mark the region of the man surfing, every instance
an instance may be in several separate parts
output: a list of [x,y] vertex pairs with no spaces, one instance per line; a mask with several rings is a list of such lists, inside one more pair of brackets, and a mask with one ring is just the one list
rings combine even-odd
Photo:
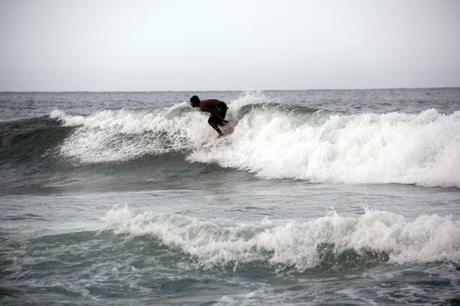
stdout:
[[211,99],[200,101],[198,96],[195,95],[190,98],[190,102],[193,108],[198,107],[200,108],[200,111],[212,113],[208,120],[209,125],[215,130],[216,130],[219,135],[218,137],[223,137],[224,134],[219,127],[219,125],[222,126],[226,125],[228,122],[225,118],[228,107],[225,102],[215,99]]

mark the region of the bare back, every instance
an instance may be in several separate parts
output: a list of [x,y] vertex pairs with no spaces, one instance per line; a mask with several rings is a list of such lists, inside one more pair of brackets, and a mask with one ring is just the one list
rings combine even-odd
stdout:
[[212,109],[219,104],[223,102],[222,101],[215,99],[210,99],[206,100],[202,100],[200,104],[200,110],[203,111],[210,112],[210,109]]

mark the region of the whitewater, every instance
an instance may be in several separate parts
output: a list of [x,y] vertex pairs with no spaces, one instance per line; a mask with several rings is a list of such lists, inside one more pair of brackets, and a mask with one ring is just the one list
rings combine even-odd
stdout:
[[324,255],[323,247],[330,245],[335,256],[348,250],[356,252],[355,257],[377,255],[382,255],[382,260],[392,263],[421,263],[441,261],[459,262],[460,258],[460,224],[449,217],[429,216],[421,216],[408,222],[403,216],[389,212],[365,210],[364,214],[358,218],[342,217],[335,213],[307,222],[290,221],[280,225],[268,219],[264,219],[257,223],[232,224],[228,222],[221,224],[178,215],[155,215],[151,213],[136,214],[127,208],[115,208],[102,217],[107,227],[118,233],[124,233],[134,236],[143,236],[148,235],[159,238],[164,244],[173,247],[178,247],[196,259],[198,264],[207,268],[218,266],[232,266],[236,268],[239,264],[261,261],[266,261],[271,265],[294,266],[299,272],[317,266]]
[[[0,93],[0,303],[7,305],[40,304],[100,305],[306,305],[347,304],[354,305],[437,304],[456,305],[460,296],[460,88],[423,88],[409,89],[212,92],[118,92]],[[193,95],[225,101],[229,107],[226,118],[234,128],[233,133],[219,140],[207,123],[208,115],[190,107],[188,100]]]
[[229,104],[229,118],[235,126],[234,133],[209,148],[207,144],[215,138],[214,132],[205,124],[205,115],[195,112],[184,102],[162,109],[135,111],[128,110],[102,111],[86,116],[72,116],[55,109],[49,116],[65,125],[78,128],[64,143],[61,148],[62,155],[84,163],[131,160],[146,155],[159,155],[174,152],[185,152],[188,162],[216,163],[220,166],[249,171],[264,179],[290,178],[318,182],[353,183],[388,183],[413,184],[425,186],[460,187],[460,170],[460,157],[460,110],[448,115],[440,113],[435,109],[429,109],[413,114],[394,112],[381,114],[369,113],[354,115],[335,114],[322,109],[310,109],[302,106],[288,107],[284,105],[265,102],[263,95],[252,99],[245,97]]

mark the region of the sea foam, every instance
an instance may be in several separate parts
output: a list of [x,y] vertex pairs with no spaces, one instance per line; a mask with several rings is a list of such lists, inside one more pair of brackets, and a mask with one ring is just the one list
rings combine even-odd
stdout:
[[434,109],[412,114],[395,112],[391,113],[335,114],[320,110],[313,110],[298,106],[269,103],[266,97],[250,94],[231,102],[228,114],[229,120],[236,124],[233,134],[208,146],[217,135],[207,124],[207,115],[193,110],[188,104],[184,102],[168,108],[144,110],[105,110],[86,116],[72,116],[56,110],[49,115],[66,126],[74,126],[75,130],[60,147],[61,154],[83,163],[122,161],[140,157],[147,154],[158,155],[170,152],[185,152],[188,162],[216,163],[221,166],[245,170],[265,179],[288,178],[306,180],[314,182],[351,183],[390,183],[415,184],[423,186],[460,187],[460,111],[449,114],[443,114]]
[[247,114],[239,121],[234,133],[218,146],[213,147],[209,150],[195,150],[189,157],[189,161],[214,162],[224,167],[232,167],[252,172],[262,178],[285,178],[304,179],[316,182],[369,183],[391,183],[414,184],[426,186],[453,186],[460,187],[460,111],[449,115],[441,114],[432,109],[416,114],[397,113],[346,115],[327,115],[318,120],[301,122],[291,113],[267,111],[260,109]]
[[[164,109],[140,110],[105,110],[86,116],[72,116],[58,110],[51,112],[50,117],[60,121],[65,126],[76,127],[74,133],[64,141],[60,148],[61,154],[83,163],[90,163],[116,161],[122,161],[137,158],[146,154],[152,154],[156,155],[174,151],[187,150],[199,147],[211,139],[212,131],[204,127],[207,119],[202,113],[190,111],[185,103],[181,103],[172,107]],[[186,114],[182,114],[185,110]]]
[[334,213],[314,220],[305,220],[273,221],[266,219],[248,224],[227,220],[206,220],[180,215],[161,215],[150,213],[136,213],[127,208],[114,208],[103,217],[105,229],[111,230],[118,234],[127,234],[133,236],[150,236],[159,240],[168,247],[177,248],[191,256],[201,268],[211,268],[222,266],[231,266],[236,267],[241,264],[264,261],[271,265],[293,267],[300,271],[314,267],[321,263],[321,245],[333,245],[333,254],[339,254],[352,249],[357,255],[369,252],[386,254],[383,258],[394,264],[438,262],[439,261],[460,262],[460,224],[449,217],[442,217],[435,215],[425,215],[412,219],[406,218],[399,214],[383,211],[366,210],[364,214],[356,217],[345,217]]

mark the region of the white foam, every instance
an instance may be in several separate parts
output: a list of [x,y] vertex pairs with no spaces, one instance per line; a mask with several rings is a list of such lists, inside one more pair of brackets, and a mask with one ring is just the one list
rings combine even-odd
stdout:
[[171,151],[176,151],[188,148],[197,147],[211,137],[211,131],[202,123],[207,121],[202,113],[196,112],[189,112],[181,116],[180,112],[187,107],[184,102],[173,107],[160,110],[147,110],[139,111],[127,110],[101,111],[89,116],[69,116],[62,112],[55,111],[50,115],[60,121],[66,126],[77,126],[76,130],[61,146],[61,152],[64,156],[74,158],[81,162],[98,162],[126,160],[138,157],[147,154],[159,154]]
[[[55,110],[50,113],[50,118],[60,121],[65,126],[76,127],[75,132],[63,142],[60,148],[61,154],[66,157],[70,157],[80,162],[87,163],[128,160],[139,157],[145,154],[160,154],[175,151],[196,149],[201,147],[217,136],[216,132],[209,127],[207,123],[208,115],[192,109],[188,103],[184,102],[162,109],[140,110],[104,110],[87,116],[75,115],[68,115],[60,110]],[[232,102],[229,117],[236,118],[236,112],[243,106],[250,103],[260,103],[266,100],[264,96],[255,92],[249,92]]]
[[224,167],[231,167],[250,171],[262,178],[291,178],[322,182],[359,183],[392,183],[415,184],[426,186],[453,186],[460,187],[460,111],[446,116],[432,109],[416,114],[395,113],[348,115],[324,115],[321,120],[307,120],[299,123],[293,113],[260,109],[251,112],[242,118],[231,135],[219,146],[214,147],[210,150],[197,150],[190,155],[189,160],[210,163],[214,162]]
[[[184,102],[165,109],[101,111],[87,116],[72,116],[56,110],[49,115],[66,126],[75,126],[77,130],[61,145],[61,154],[81,162],[97,162],[126,160],[139,157],[145,154],[161,154],[173,151],[191,152],[187,158],[190,162],[216,163],[223,167],[230,167],[252,172],[262,178],[290,178],[321,182],[348,183],[390,183],[415,184],[423,186],[460,187],[460,111],[447,115],[431,109],[415,114],[398,113],[376,114],[338,115],[323,113],[310,114],[292,109],[287,111],[280,107],[257,107],[245,113],[236,126],[233,134],[212,146],[204,146],[217,136],[207,123],[207,115],[194,110]],[[233,120],[242,114],[241,109],[244,105],[266,103],[270,100],[259,92],[247,92],[230,104],[228,117]]]
[[245,90],[240,96],[240,97],[235,100],[230,102],[230,106],[229,111],[230,114],[235,114],[243,107],[247,105],[253,105],[267,103],[276,102],[266,96],[261,92],[256,90]]
[[274,265],[292,266],[301,271],[317,265],[319,261],[317,246],[322,243],[333,243],[337,252],[352,249],[358,252],[368,251],[385,252],[389,257],[389,261],[396,264],[444,261],[460,262],[460,224],[449,217],[442,217],[435,215],[420,216],[412,220],[391,212],[366,210],[364,214],[356,217],[343,217],[335,213],[315,220],[279,221],[275,222],[266,219],[248,224],[225,220],[208,221],[180,215],[158,215],[151,213],[135,213],[127,208],[115,208],[108,212],[103,219],[106,228],[118,233],[124,233],[136,236],[147,235],[160,239],[167,246],[180,249],[189,254],[204,268],[211,268],[217,266],[231,264],[236,265],[261,260],[265,260]]

